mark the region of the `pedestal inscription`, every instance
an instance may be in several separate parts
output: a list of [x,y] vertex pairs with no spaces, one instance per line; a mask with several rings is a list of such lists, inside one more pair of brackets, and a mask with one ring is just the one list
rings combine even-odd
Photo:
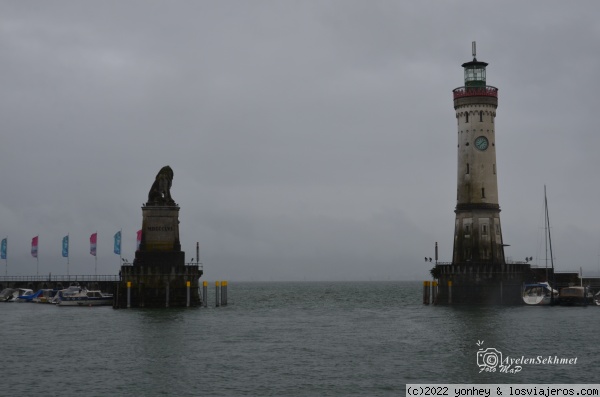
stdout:
[[140,251],[155,252],[181,251],[179,236],[179,207],[171,206],[146,206],[142,208],[143,215],[142,230],[142,240],[140,246]]

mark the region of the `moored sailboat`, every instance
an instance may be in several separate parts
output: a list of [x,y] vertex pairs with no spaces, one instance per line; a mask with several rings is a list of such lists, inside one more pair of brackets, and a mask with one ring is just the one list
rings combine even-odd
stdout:
[[544,207],[545,223],[544,227],[545,231],[546,261],[546,281],[541,283],[529,284],[524,285],[523,294],[523,302],[528,305],[553,305],[558,303],[560,295],[558,291],[552,288],[548,280],[548,248],[550,253],[550,260],[553,279],[554,277],[554,269],[550,228],[548,206],[546,190],[546,186],[544,186]]
[[523,299],[524,303],[528,305],[549,305],[553,303],[553,301],[558,301],[559,293],[558,291],[550,287],[549,283],[545,282],[533,284],[527,284],[524,286]]

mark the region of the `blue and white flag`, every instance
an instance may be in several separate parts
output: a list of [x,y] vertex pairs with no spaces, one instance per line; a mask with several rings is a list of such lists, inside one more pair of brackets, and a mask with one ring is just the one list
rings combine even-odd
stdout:
[[114,253],[118,255],[122,254],[121,253],[121,231],[118,231],[114,236]]
[[1,243],[0,253],[1,259],[7,259],[7,238],[4,238]]
[[65,257],[69,257],[69,237],[68,235],[64,237],[63,236],[62,245],[62,256]]

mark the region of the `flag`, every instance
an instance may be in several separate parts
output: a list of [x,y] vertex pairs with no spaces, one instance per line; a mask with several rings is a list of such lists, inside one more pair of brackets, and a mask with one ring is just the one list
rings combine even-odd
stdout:
[[141,242],[142,236],[142,230],[138,230],[140,231],[137,231],[137,243],[136,250],[139,250]]
[[1,259],[7,259],[7,238],[4,238],[1,243],[0,253],[1,257]]
[[65,257],[69,257],[69,237],[68,235],[64,237],[63,236],[62,245],[62,256]]
[[90,237],[90,254],[94,256],[96,256],[97,235],[97,234],[98,233],[93,233]]
[[121,231],[118,231],[114,236],[114,253],[118,255],[122,254],[121,253]]
[[38,237],[40,236],[35,236],[37,237],[32,238],[31,251],[31,255],[35,258],[39,257],[38,256]]

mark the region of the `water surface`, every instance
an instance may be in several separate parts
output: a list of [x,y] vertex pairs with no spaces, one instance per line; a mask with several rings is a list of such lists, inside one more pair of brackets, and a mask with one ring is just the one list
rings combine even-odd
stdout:
[[[404,395],[405,383],[599,383],[600,353],[599,319],[600,307],[467,307],[423,306],[420,282],[314,283],[233,283],[229,282],[229,306],[214,308],[214,290],[209,290],[209,307],[190,309],[129,309],[115,310],[110,307],[59,307],[50,305],[9,303],[0,305],[4,390],[13,395],[58,394],[96,396],[115,395],[292,396],[385,396]],[[577,357],[577,365],[524,365],[518,374],[480,372],[477,362],[477,351],[493,347],[505,357],[538,356]]]

